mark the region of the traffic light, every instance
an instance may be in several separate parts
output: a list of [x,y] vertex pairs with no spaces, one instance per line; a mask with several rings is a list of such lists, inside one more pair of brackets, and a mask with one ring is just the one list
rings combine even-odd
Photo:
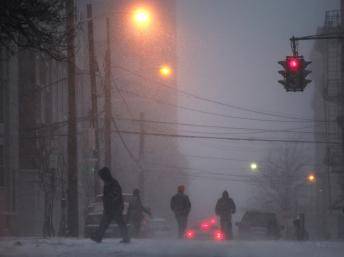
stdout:
[[294,92],[299,91],[303,91],[305,88],[311,81],[306,78],[311,72],[312,71],[306,70],[306,67],[312,62],[308,62],[304,60],[303,56],[299,56],[295,55],[296,56],[286,56],[285,60],[283,61],[277,62],[285,69],[278,72],[283,76],[283,80],[279,80],[278,82],[283,85],[287,92],[288,91],[292,91]]

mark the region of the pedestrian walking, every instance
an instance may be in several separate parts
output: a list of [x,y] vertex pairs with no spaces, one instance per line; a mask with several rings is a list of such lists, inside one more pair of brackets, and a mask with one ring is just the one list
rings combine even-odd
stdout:
[[176,194],[171,198],[170,205],[172,211],[174,212],[178,226],[178,237],[180,238],[184,237],[185,232],[187,225],[187,221],[191,208],[191,204],[189,198],[185,193],[184,195],[185,188],[183,185],[179,185],[181,186],[178,186],[177,194]]
[[129,222],[133,229],[133,233],[131,234],[135,237],[139,237],[140,235],[141,229],[141,225],[144,218],[144,213],[145,213],[150,216],[152,216],[150,210],[147,208],[143,206],[140,196],[140,192],[138,188],[133,191],[133,198],[130,200],[128,210],[127,217]]
[[226,240],[229,240],[233,238],[232,227],[232,216],[236,211],[236,206],[232,198],[230,198],[228,192],[224,191],[221,198],[217,201],[215,209],[215,213],[220,217],[220,224],[222,232],[226,235],[225,236]]
[[121,242],[126,243],[130,243],[127,227],[122,214],[124,206],[122,195],[122,190],[117,180],[112,177],[111,172],[107,166],[98,171],[99,177],[103,180],[104,184],[103,189],[103,212],[101,220],[98,228],[95,234],[90,238],[99,244],[102,240],[106,230],[110,224],[112,220],[115,220],[118,225],[122,238]]

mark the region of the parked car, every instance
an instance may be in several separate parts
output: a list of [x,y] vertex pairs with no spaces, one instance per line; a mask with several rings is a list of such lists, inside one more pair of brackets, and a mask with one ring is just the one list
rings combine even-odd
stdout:
[[247,211],[243,216],[240,222],[235,223],[238,227],[238,239],[247,239],[249,240],[254,239],[271,239],[276,240],[281,237],[281,231],[283,227],[279,225],[277,218],[275,213],[268,212],[252,211]]
[[[99,194],[96,198],[95,202],[92,203],[88,206],[86,219],[85,222],[84,233],[85,237],[89,237],[94,234],[99,225],[103,211],[102,194]],[[106,232],[104,237],[120,237],[120,232],[118,226],[115,222],[114,220],[113,220]],[[132,194],[127,193],[123,193],[123,199],[124,203],[123,216],[126,221],[129,204],[129,202],[133,196],[132,195]],[[130,226],[130,224],[128,224],[128,229]]]
[[223,232],[222,232],[220,228],[216,217],[211,217],[205,219],[198,222],[193,226],[189,227],[186,231],[184,237],[188,240],[208,240],[221,241],[225,240],[225,236]]

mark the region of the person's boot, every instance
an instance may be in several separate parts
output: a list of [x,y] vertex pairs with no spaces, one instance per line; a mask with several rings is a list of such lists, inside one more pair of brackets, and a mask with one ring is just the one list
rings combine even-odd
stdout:
[[125,228],[122,232],[122,241],[121,239],[120,243],[130,243],[130,238],[128,232],[127,228],[126,230]]
[[130,239],[129,238],[125,238],[121,240],[120,243],[130,243]]
[[97,243],[101,243],[102,240],[98,237],[97,237],[94,235],[93,234],[90,238],[91,240]]

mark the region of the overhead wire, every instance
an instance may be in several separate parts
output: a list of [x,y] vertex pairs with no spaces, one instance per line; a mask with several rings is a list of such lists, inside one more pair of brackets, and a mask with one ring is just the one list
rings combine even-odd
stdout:
[[149,78],[139,73],[126,68],[121,66],[117,66],[113,68],[118,68],[124,71],[148,81],[154,82],[177,92],[186,96],[191,97],[198,100],[207,102],[211,103],[242,111],[263,115],[274,117],[283,118],[291,120],[298,120],[304,122],[328,122],[328,121],[309,119],[311,118],[295,117],[279,114],[270,113],[270,112],[259,111],[249,108],[236,105],[222,102],[222,101],[212,99],[200,96],[193,93],[188,92],[184,90],[179,89],[175,86],[173,87],[167,84],[157,80]]
[[256,118],[245,117],[230,115],[207,111],[189,107],[178,104],[174,104],[164,101],[152,97],[146,96],[144,96],[133,91],[120,89],[121,91],[125,93],[130,94],[139,98],[142,98],[150,100],[162,105],[171,106],[171,107],[185,110],[199,113],[214,116],[231,119],[235,119],[251,121],[268,122],[285,123],[283,124],[290,123],[309,123],[309,121],[283,120],[264,119]]
[[[245,133],[259,133],[257,132],[266,133],[289,133],[312,134],[326,134],[321,132],[305,131],[298,131],[298,129],[310,128],[309,127],[309,126],[299,128],[281,129],[282,130],[274,129],[253,128],[237,127],[226,126],[212,125],[202,124],[188,123],[172,121],[168,121],[148,120],[132,119],[130,118],[118,116],[116,119],[120,121],[140,122],[156,124],[167,125],[174,125],[191,127],[208,128],[215,129],[238,130],[243,130],[248,131]],[[227,134],[226,132],[222,133],[223,132],[206,132],[198,131],[193,133],[200,133],[221,134]],[[243,132],[238,132],[238,134],[241,134],[245,132]]]
[[[257,138],[253,138],[231,137],[220,137],[210,136],[190,135],[178,134],[166,133],[142,132],[126,130],[121,130],[118,132],[125,134],[133,134],[131,135],[142,134],[147,136],[166,137],[178,138],[195,139],[215,140],[228,141],[240,141],[257,142],[278,143],[292,143],[313,144],[321,144],[338,145],[342,144],[339,142],[328,142],[324,141],[308,140],[303,140],[281,139],[273,139]],[[117,131],[113,131],[116,132],[117,134]]]
[[162,163],[149,162],[145,161],[144,163],[146,163],[154,166],[167,168],[181,170],[190,170],[199,172],[196,174],[210,174],[215,175],[232,177],[245,178],[250,178],[253,176],[241,174],[228,173],[222,172],[215,172],[203,169],[192,168],[188,167],[183,167],[171,165],[162,164]]
[[[135,164],[139,172],[143,172],[143,168],[140,162],[135,156],[132,152],[124,138],[120,132],[119,127],[115,118],[116,117],[111,117],[112,121],[113,125],[114,124],[116,131],[118,131],[118,135],[122,144],[126,150],[129,156]],[[124,97],[121,93],[115,81],[113,79],[113,83],[124,103],[125,104],[127,109],[130,116],[132,116],[132,113],[130,107],[126,101]]]

